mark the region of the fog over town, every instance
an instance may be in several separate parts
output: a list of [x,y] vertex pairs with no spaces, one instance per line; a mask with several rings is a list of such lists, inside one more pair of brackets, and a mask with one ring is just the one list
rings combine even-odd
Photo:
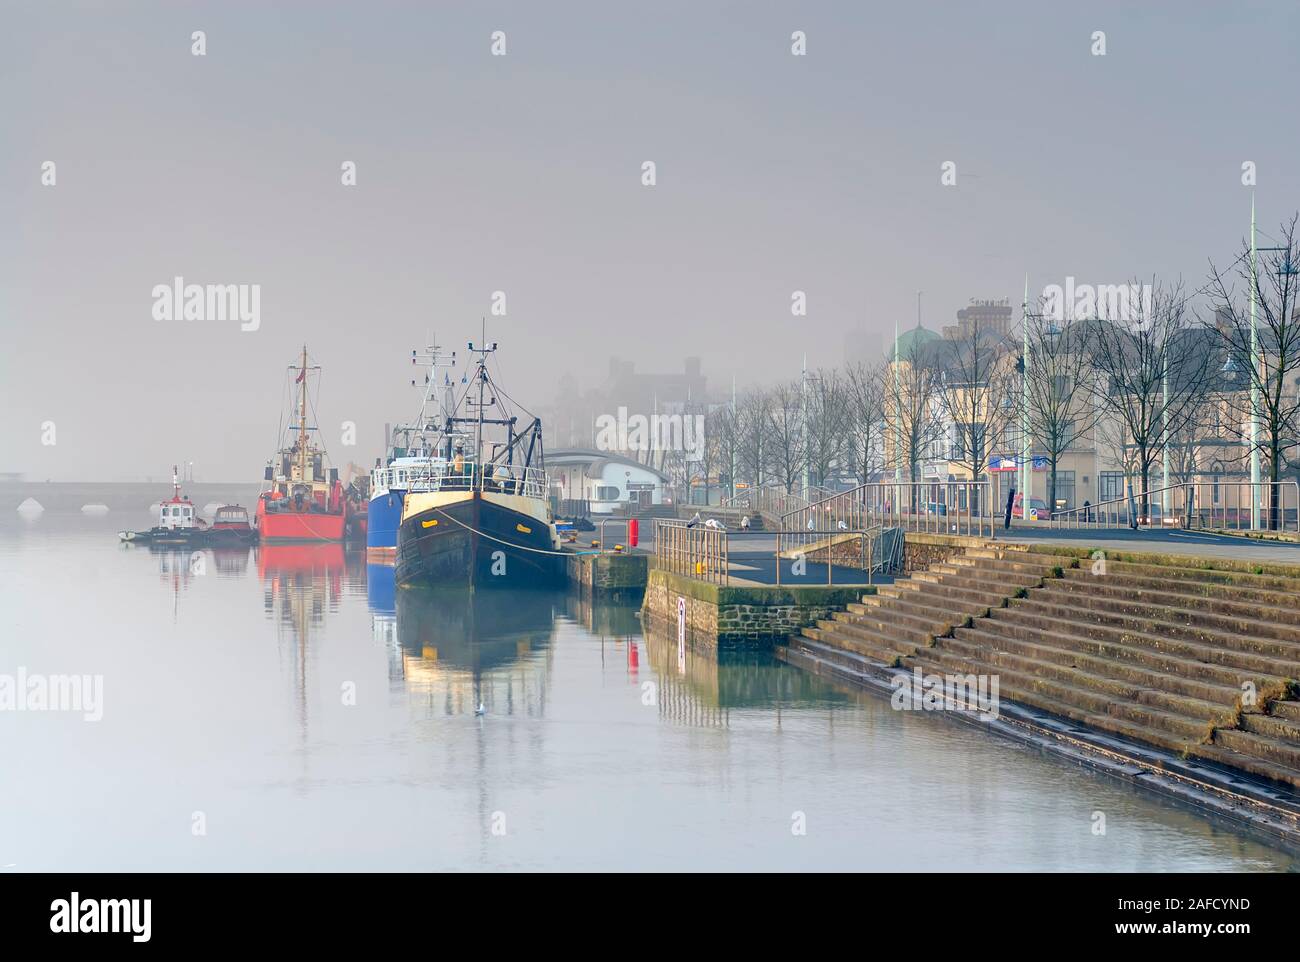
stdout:
[[[1174,6],[1001,4],[997,14],[969,4],[767,6],[665,2],[632,14],[599,3],[330,7],[303,18],[284,8],[249,18],[229,4],[155,5],[128,19],[99,4],[6,4],[0,8],[0,184],[4,415],[0,422],[0,471],[34,480],[157,480],[187,461],[196,480],[257,481],[280,436],[286,370],[305,343],[322,371],[318,393],[321,435],[336,462],[367,465],[384,446],[384,428],[419,405],[407,358],[431,339],[461,350],[485,328],[512,394],[543,419],[548,445],[593,445],[596,415],[650,415],[686,382],[713,401],[801,374],[889,353],[896,325],[939,331],[974,301],[1007,302],[1018,324],[1026,276],[1035,303],[1049,285],[1114,285],[1155,276],[1202,288],[1210,262],[1227,268],[1248,231],[1252,188],[1262,230],[1275,236],[1300,197],[1300,132],[1278,112],[1292,93],[1300,13],[1293,5]],[[187,284],[231,291],[230,310],[185,312]],[[508,56],[484,55],[496,29],[508,36]],[[355,425],[355,449],[342,442],[344,423]],[[205,33],[204,56],[191,50],[195,30]],[[1105,56],[1095,55],[1094,31],[1106,33]]]

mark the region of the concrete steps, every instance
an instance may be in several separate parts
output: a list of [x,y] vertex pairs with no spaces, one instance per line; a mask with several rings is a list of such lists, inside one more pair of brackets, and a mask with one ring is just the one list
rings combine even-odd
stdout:
[[1020,703],[1087,727],[1300,789],[1300,578],[1197,567],[1197,560],[1107,561],[1103,573],[1086,558],[1003,545],[975,547],[886,587],[790,640],[792,650],[805,641],[825,663],[831,652],[940,675],[975,675],[998,679],[1000,699]]

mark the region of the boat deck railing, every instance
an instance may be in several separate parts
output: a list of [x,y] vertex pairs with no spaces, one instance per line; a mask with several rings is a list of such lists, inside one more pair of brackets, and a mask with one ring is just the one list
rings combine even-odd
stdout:
[[431,460],[427,465],[411,465],[374,470],[376,481],[386,487],[418,493],[441,491],[468,490],[519,495],[532,498],[545,499],[549,496],[548,478],[544,469],[490,463],[483,465],[467,461],[459,464]]

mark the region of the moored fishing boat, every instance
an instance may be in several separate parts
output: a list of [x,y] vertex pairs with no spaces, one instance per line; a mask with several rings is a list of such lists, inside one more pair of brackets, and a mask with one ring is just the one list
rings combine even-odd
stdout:
[[[518,588],[557,585],[564,579],[563,557],[550,510],[540,420],[534,417],[523,431],[517,431],[518,419],[507,407],[508,398],[489,374],[487,359],[496,349],[496,344],[476,346],[471,341],[469,350],[478,355],[472,380],[445,420],[439,439],[439,455],[444,461],[439,472],[411,479],[404,498],[397,545],[396,580],[399,585],[420,584]],[[502,416],[488,418],[488,410]]]
[[296,432],[293,443],[282,448],[275,459],[266,466],[264,476],[269,488],[259,496],[256,511],[256,523],[260,539],[264,542],[344,541],[353,504],[339,480],[337,468],[327,468],[325,451],[311,439],[317,427],[308,425],[308,374],[320,368],[308,365],[307,349],[304,345],[300,365],[289,369],[299,371],[294,384],[299,387],[298,419],[289,429]]
[[423,360],[428,371],[424,376],[423,395],[419,413],[412,423],[397,426],[385,443],[385,457],[378,461],[370,475],[366,539],[368,560],[379,563],[395,561],[398,532],[405,495],[413,480],[427,479],[442,473],[447,463],[438,450],[439,440],[451,402],[452,387],[449,369],[455,365],[455,351],[448,354],[435,344],[428,347],[422,355],[413,350],[411,354],[412,365],[418,365]]

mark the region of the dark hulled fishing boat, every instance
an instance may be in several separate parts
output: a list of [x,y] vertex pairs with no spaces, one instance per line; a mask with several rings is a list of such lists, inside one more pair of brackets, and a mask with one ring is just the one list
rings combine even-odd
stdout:
[[409,477],[397,539],[396,580],[399,585],[420,584],[515,588],[558,585],[564,578],[563,558],[551,515],[540,420],[535,417],[520,431],[518,417],[510,413],[506,397],[490,375],[486,359],[496,350],[496,343],[476,348],[471,341],[469,349],[478,356],[473,377],[452,412],[444,419],[439,446],[441,456],[429,461],[427,470]]

